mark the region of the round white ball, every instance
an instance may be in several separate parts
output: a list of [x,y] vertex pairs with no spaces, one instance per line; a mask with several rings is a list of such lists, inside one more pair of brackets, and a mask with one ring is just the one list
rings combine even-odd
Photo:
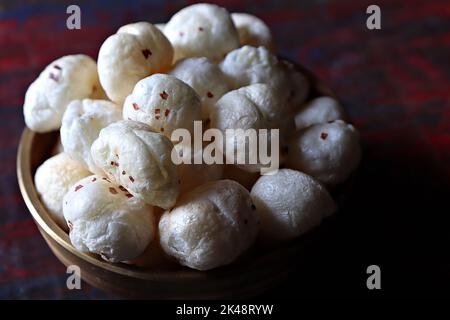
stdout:
[[202,57],[198,58],[191,58],[180,60],[170,72],[170,74],[185,82],[194,89],[201,99],[202,107],[202,119],[206,120],[210,117],[211,110],[218,99],[230,90],[227,80],[225,76],[217,65],[211,62],[208,58]]
[[98,139],[92,144],[91,151],[92,158],[97,166],[103,170],[111,179],[122,185],[132,194],[147,203],[167,209],[174,205],[179,193],[177,166],[172,162],[171,155],[173,144],[164,135],[151,131],[151,127],[139,122],[122,120],[114,123],[101,130]]
[[119,262],[133,259],[142,254],[155,235],[155,228],[152,207],[147,205],[142,201],[132,196],[126,189],[113,183],[105,177],[92,175],[77,182],[65,196],[63,206],[64,216],[70,229],[70,239],[75,248],[81,251],[99,254],[104,259],[111,262]]
[[83,164],[73,159],[66,153],[60,153],[48,159],[37,168],[34,179],[37,192],[43,204],[54,221],[65,230],[67,230],[67,226],[63,214],[63,197],[77,181],[91,174],[83,165]]
[[285,61],[280,60],[265,47],[254,47],[246,45],[229,53],[221,63],[220,67],[230,83],[236,88],[257,83],[264,83],[270,86],[284,98],[284,103],[291,108],[297,107],[305,101],[309,91],[309,85],[308,81],[304,75],[295,69],[293,65]]
[[311,177],[301,172],[289,169],[280,169],[276,174],[272,175],[261,176],[254,185],[251,191],[251,197],[261,218],[260,237],[263,242],[275,242],[293,239],[319,225],[322,219],[332,214],[337,209],[334,201],[323,186]]
[[252,245],[257,236],[259,220],[247,190],[236,182],[229,180],[221,180],[204,184],[181,198],[176,207],[169,211],[164,212],[159,223],[160,242],[163,249],[167,254],[174,257],[183,265],[200,270],[207,270],[226,265],[232,262]]
[[[245,137],[245,130],[252,129],[257,130],[256,138],[259,146],[259,129],[280,129],[280,144],[284,144],[285,137],[294,130],[294,123],[292,118],[286,116],[283,110],[282,100],[270,86],[257,83],[235,90],[229,92],[223,96],[217,102],[211,113],[211,127],[219,129],[225,134],[227,129],[242,129],[244,132],[240,131],[234,131],[234,135],[229,133],[224,137],[225,142],[223,146],[219,146],[219,150],[227,159],[227,163],[234,163],[233,160],[237,152],[237,148],[242,146],[239,142],[235,144],[230,140],[226,140],[226,137],[242,141]],[[259,171],[263,165],[259,163],[251,164],[247,162],[246,164],[240,164],[241,168],[247,171],[254,172]],[[271,135],[268,131],[267,141],[269,147],[271,144]],[[248,138],[245,141],[245,150],[250,150]],[[230,147],[234,149],[233,154],[225,151]],[[246,151],[246,155],[253,156]],[[252,155],[257,159],[257,154]]]
[[271,52],[275,52],[275,47],[273,38],[270,30],[268,26],[260,19],[256,16],[244,13],[232,13],[231,17],[237,29],[239,36],[241,46],[248,45],[256,47],[263,46],[270,50]]
[[72,100],[88,98],[100,88],[99,80],[95,61],[88,56],[79,54],[80,55],[69,55],[58,59],[49,64],[41,73],[37,79],[30,85],[26,93],[23,108],[25,120],[27,127],[34,131],[42,133],[60,129],[62,118],[67,106]]
[[154,130],[163,134],[170,138],[173,130],[180,128],[184,128],[193,133],[194,123],[195,119],[201,121],[201,104],[200,99],[196,92],[187,84],[173,76],[164,74],[155,74],[138,82],[134,88],[132,93],[126,98],[123,109],[123,119],[138,121],[148,125]]
[[169,41],[159,29],[150,23],[144,22],[140,22],[122,26],[116,33],[105,40],[100,49],[98,59],[98,71],[101,83],[105,91],[110,99],[120,105],[122,104],[127,95],[131,92],[138,81],[152,74],[165,71],[169,69],[172,63],[173,53],[173,49]]
[[221,61],[228,52],[239,47],[239,37],[230,15],[226,9],[212,4],[201,3],[192,5],[184,8],[175,14],[165,26],[164,32],[172,44],[175,52],[175,60],[190,57],[199,57],[204,56],[215,62]]
[[60,133],[61,137],[61,141],[65,152],[69,154],[75,159],[81,162],[92,172],[98,174],[102,174],[102,171],[94,163],[91,156],[91,145],[98,137],[100,130],[112,123],[122,119],[122,113],[120,108],[112,102],[104,100],[98,100],[85,99],[81,100],[75,100],[70,103],[63,117],[61,129]]
[[327,123],[328,122],[340,119],[345,121],[346,116],[344,111],[342,107],[336,99],[326,96],[322,96],[314,99],[306,104],[295,116],[295,124],[297,130],[303,129],[315,124]]
[[310,175],[327,185],[335,185],[344,182],[357,167],[361,157],[361,149],[359,141],[359,134],[353,126],[341,120],[337,120],[331,123],[321,124],[314,125],[297,133],[292,139],[289,146],[289,155],[287,161],[287,166]]

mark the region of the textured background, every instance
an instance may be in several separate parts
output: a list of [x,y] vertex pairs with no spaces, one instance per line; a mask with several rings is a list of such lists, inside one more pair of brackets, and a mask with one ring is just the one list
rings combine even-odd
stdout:
[[[448,295],[450,282],[450,206],[448,202],[450,186],[450,1],[405,1],[375,1],[382,8],[382,30],[370,31],[365,28],[366,8],[372,2],[339,0],[299,1],[248,1],[215,1],[233,11],[249,12],[263,18],[273,30],[281,54],[303,64],[324,80],[342,99],[361,134],[365,153],[355,191],[340,213],[326,222],[313,236],[302,257],[301,268],[289,281],[265,295],[265,297],[341,296],[413,296]],[[95,57],[103,40],[121,25],[138,20],[146,20],[154,23],[167,21],[172,14],[190,2],[183,1],[49,1],[0,1],[0,298],[114,298],[83,283],[83,291],[70,291],[65,288],[65,270],[52,254],[39,234],[19,194],[15,171],[16,150],[23,127],[22,106],[24,94],[28,85],[49,62],[65,54],[85,53]],[[375,293],[365,289],[365,268],[372,263],[380,265],[382,272],[382,291]],[[72,3],[80,5],[82,12],[82,30],[70,31],[65,28],[66,6]]]

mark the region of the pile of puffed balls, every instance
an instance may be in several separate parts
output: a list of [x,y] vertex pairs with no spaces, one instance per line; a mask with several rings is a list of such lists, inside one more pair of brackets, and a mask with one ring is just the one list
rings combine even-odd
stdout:
[[[73,246],[80,251],[97,255],[110,262],[134,263],[146,255],[151,258],[161,252],[168,259],[197,270],[207,270],[230,264],[257,242],[270,246],[296,238],[319,224],[321,220],[336,211],[336,203],[327,191],[347,180],[359,163],[361,153],[358,134],[352,125],[346,123],[343,109],[335,99],[325,96],[307,100],[311,88],[307,77],[290,63],[277,57],[270,30],[261,20],[252,15],[237,13],[230,14],[226,9],[210,4],[195,4],[180,10],[164,25],[155,25],[145,22],[128,24],[106,39],[99,51],[97,63],[88,56],[79,54],[65,56],[50,63],[28,89],[24,104],[24,114],[27,127],[38,133],[60,130],[60,147],[35,172],[35,186],[43,204],[56,222],[69,233]],[[204,126],[224,131],[228,128],[261,129],[279,128],[282,153],[282,167],[273,175],[260,175],[258,165],[185,164],[175,165],[171,159],[172,148],[180,148],[171,138],[171,132],[181,127],[193,133],[193,122],[202,120]]]

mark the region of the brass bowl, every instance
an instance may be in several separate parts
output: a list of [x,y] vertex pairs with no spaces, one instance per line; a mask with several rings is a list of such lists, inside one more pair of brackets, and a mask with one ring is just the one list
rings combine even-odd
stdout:
[[[120,296],[129,298],[184,299],[199,299],[242,298],[254,296],[271,288],[277,284],[296,268],[296,261],[302,246],[302,237],[296,240],[278,247],[270,249],[254,248],[242,258],[228,266],[205,272],[198,271],[183,267],[164,269],[151,269],[134,266],[122,263],[114,264],[108,263],[93,255],[80,252],[73,247],[66,232],[54,222],[40,201],[34,185],[34,174],[38,166],[50,157],[51,151],[58,139],[58,132],[42,134],[34,133],[26,127],[23,132],[18,150],[17,163],[17,172],[20,189],[25,202],[40,232],[55,255],[65,266],[76,265],[80,267],[82,279],[93,286]],[[334,96],[330,90],[319,81],[308,71],[303,68],[298,67],[308,77],[312,88],[309,99],[321,95],[329,95]],[[341,189],[337,195],[338,201],[342,193]]]

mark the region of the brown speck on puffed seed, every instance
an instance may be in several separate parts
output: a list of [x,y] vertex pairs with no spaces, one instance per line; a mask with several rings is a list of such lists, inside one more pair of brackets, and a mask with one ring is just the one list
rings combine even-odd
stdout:
[[101,179],[104,180],[110,183],[112,182],[108,179],[109,178],[104,177]]
[[145,59],[146,59],[153,54],[152,53],[149,49],[145,49],[143,50],[142,51],[143,56],[144,54]]
[[53,67],[58,70],[62,70],[62,68],[58,65],[54,65]]
[[129,193],[128,193],[124,195],[127,197],[130,198],[134,197],[133,196],[133,195]]
[[127,192],[126,188],[125,188],[121,185],[119,185],[119,189],[122,191]]
[[133,109],[135,110],[139,110],[140,108],[138,104],[136,103],[132,103]]
[[50,73],[49,76],[49,78],[55,81],[56,82],[58,82],[59,78],[58,76],[53,73]]
[[77,185],[75,188],[75,192],[84,187],[82,186],[84,185]]
[[164,100],[166,100],[168,97],[168,92],[167,94],[164,90],[161,94],[160,92],[160,97]]
[[129,180],[132,182],[134,182],[134,178],[131,176],[129,176]]
[[326,140],[328,136],[328,134],[324,132],[322,132],[320,136],[321,139]]
[[208,90],[207,95],[208,98],[212,98],[215,96],[210,92]]
[[122,171],[122,175],[125,175],[126,173],[126,171]]
[[155,117],[157,120],[160,119],[160,111],[162,111],[158,108],[156,109],[155,110]]
[[115,195],[116,194],[118,193],[116,189],[111,187],[109,189],[110,193]]
[[91,181],[94,182],[97,180],[95,176]]
[[204,30],[203,27],[199,27],[198,30],[201,32]]
[[160,132],[164,132],[164,128],[162,126],[160,129]]
[[170,109],[166,109],[164,115],[165,117],[169,117],[168,116],[170,112]]

